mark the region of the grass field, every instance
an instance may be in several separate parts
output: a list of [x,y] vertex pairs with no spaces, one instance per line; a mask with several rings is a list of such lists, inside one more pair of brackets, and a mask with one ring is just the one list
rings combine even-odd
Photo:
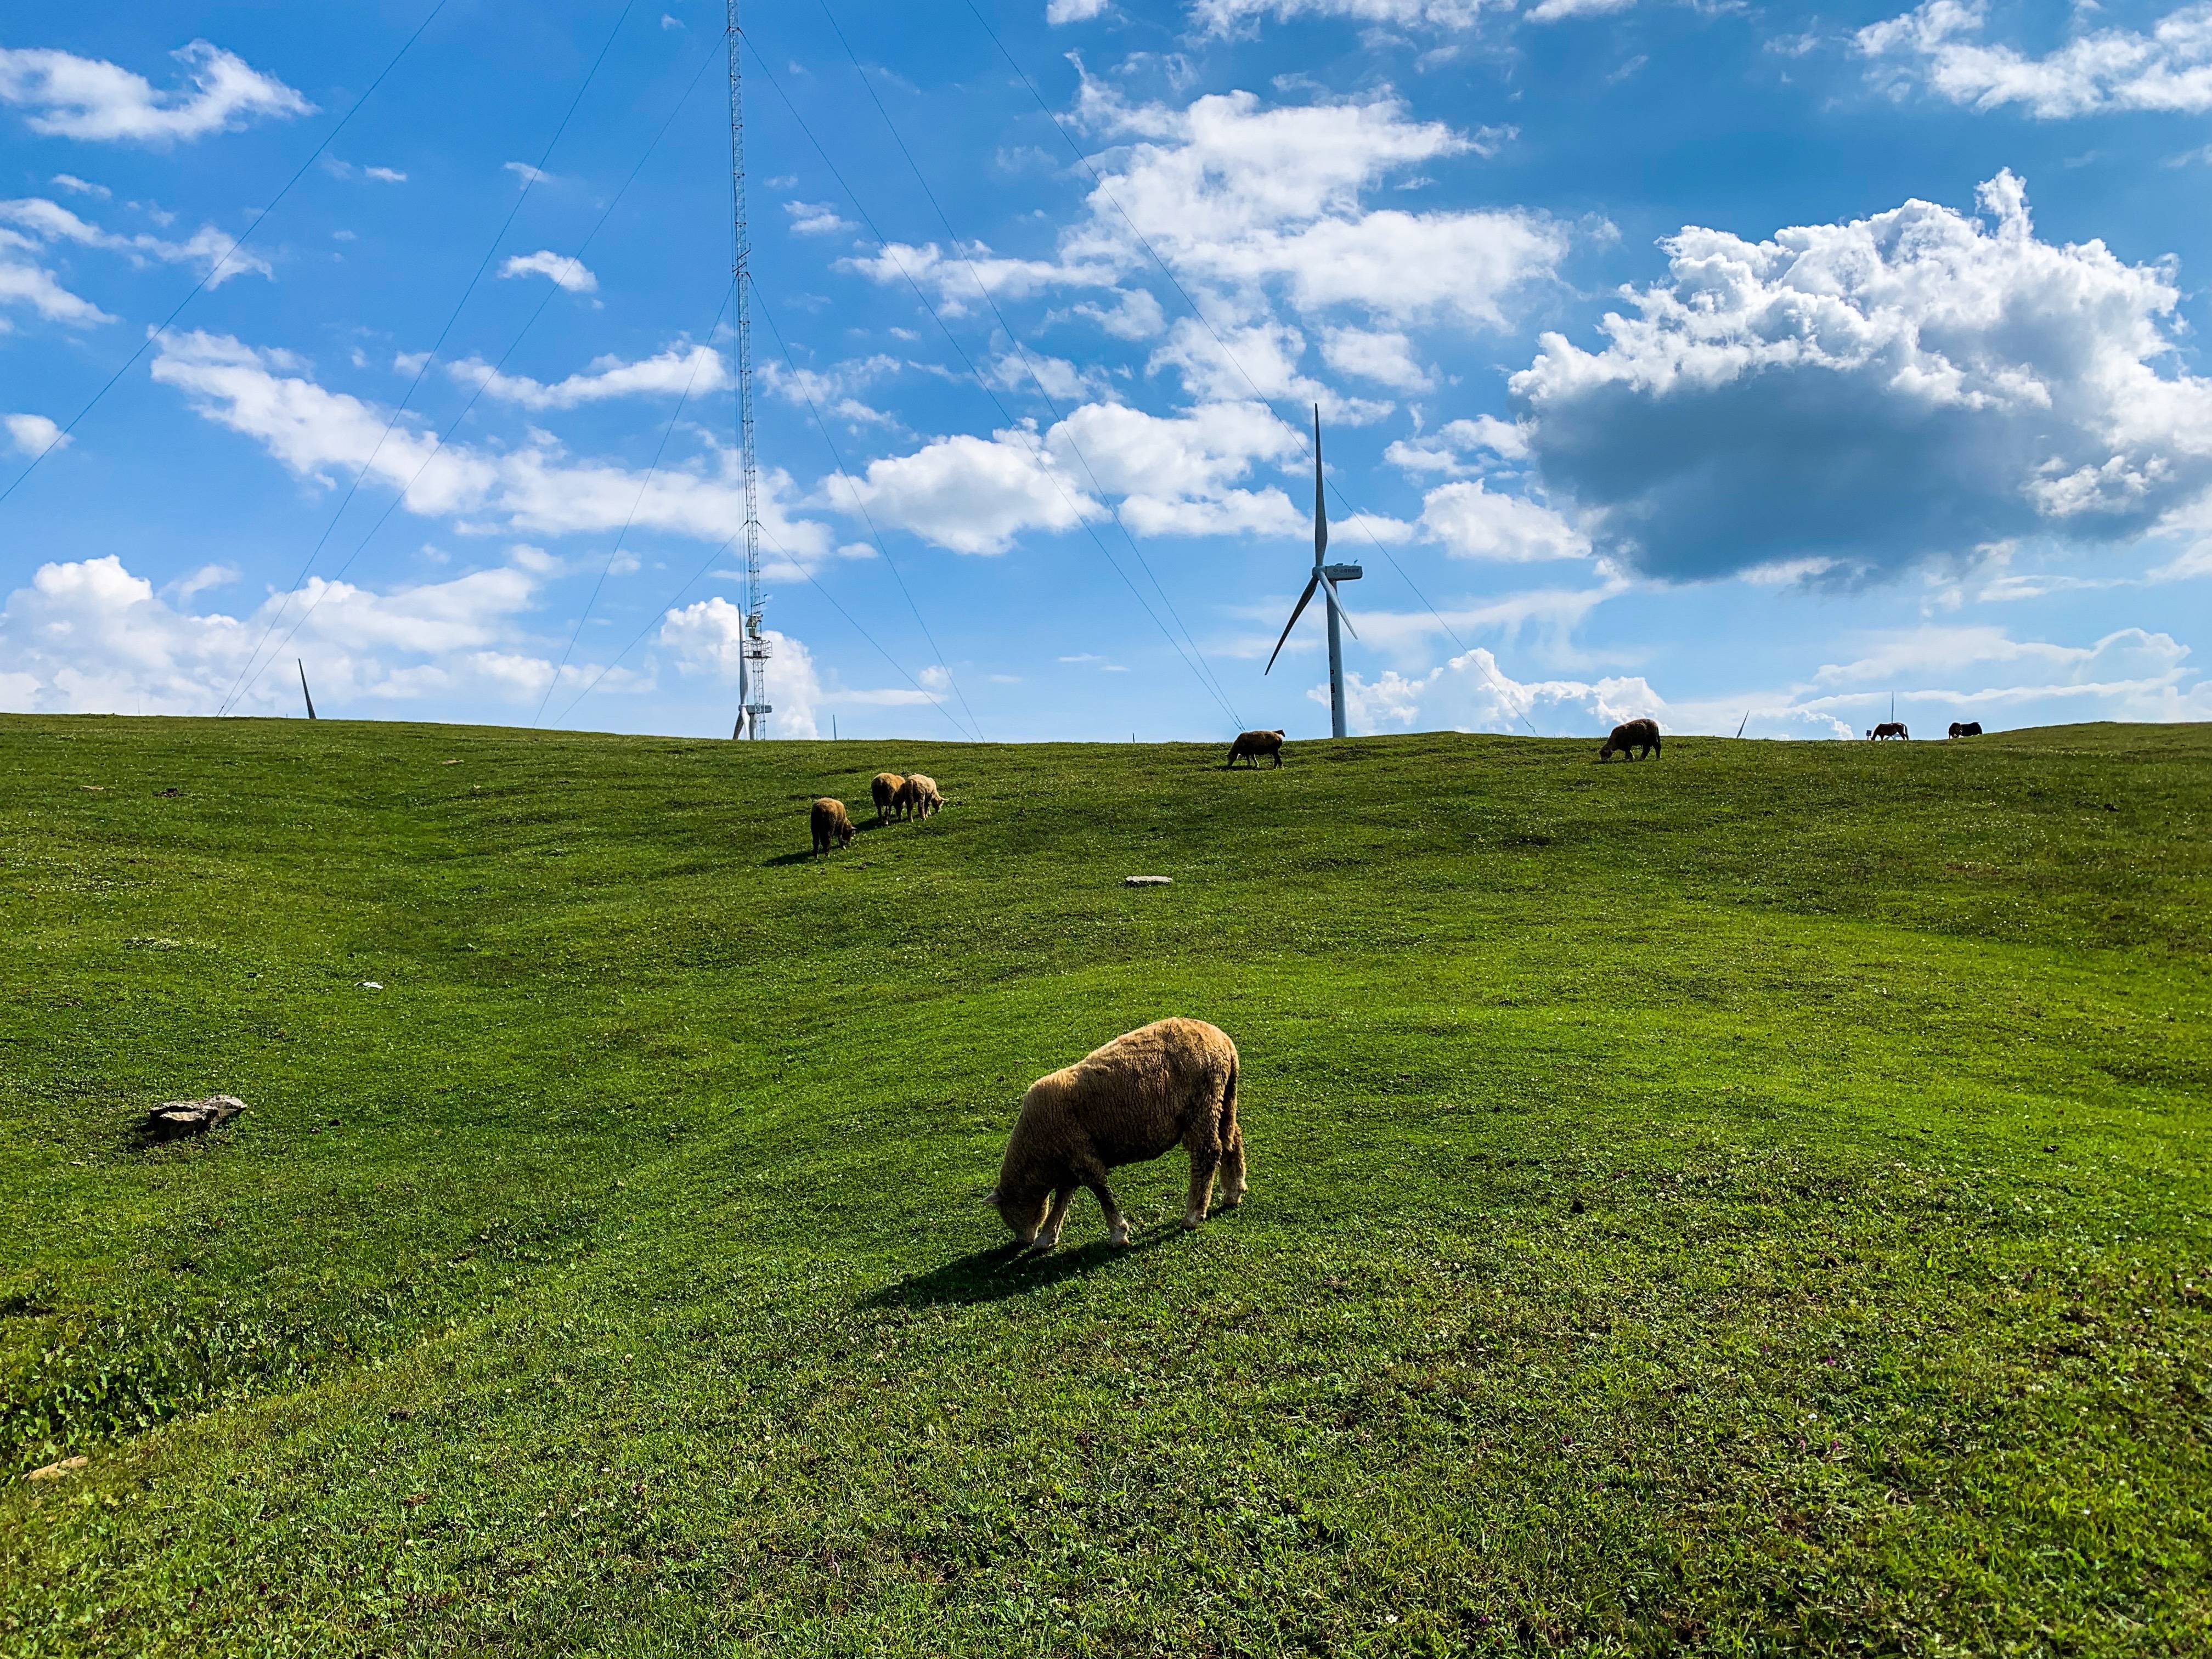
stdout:
[[[1658,763],[1594,766],[1595,744],[1448,735],[1293,745],[1281,771],[1223,773],[1218,748],[712,743],[380,725],[8,718],[0,730],[0,1654],[702,1654],[2172,1653],[2212,1650],[2211,729],[2086,726],[1910,746],[1672,740]],[[1182,1156],[1123,1173],[1135,1247],[1114,1251],[1086,1195],[1054,1256],[1016,1261],[983,1206],[1022,1086],[1123,1030],[1170,1012],[1212,1019],[1240,1043],[1252,1198],[1194,1235],[1177,1231]],[[807,861],[805,804],[889,767],[933,772],[949,810]],[[139,1149],[128,1129],[152,1103],[221,1090],[252,1109],[205,1145]]]

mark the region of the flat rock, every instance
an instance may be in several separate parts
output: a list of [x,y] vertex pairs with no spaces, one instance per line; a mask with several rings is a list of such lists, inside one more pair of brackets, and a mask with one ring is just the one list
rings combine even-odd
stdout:
[[150,1111],[142,1127],[149,1139],[165,1140],[204,1133],[219,1127],[247,1109],[245,1103],[234,1096],[217,1095],[202,1100],[167,1102]]
[[60,1480],[87,1467],[88,1461],[87,1456],[80,1455],[67,1458],[31,1471],[25,1477],[26,1480],[37,1481]]
[[1157,875],[1134,875],[1124,878],[1124,885],[1131,887],[1163,886],[1172,884],[1172,878]]

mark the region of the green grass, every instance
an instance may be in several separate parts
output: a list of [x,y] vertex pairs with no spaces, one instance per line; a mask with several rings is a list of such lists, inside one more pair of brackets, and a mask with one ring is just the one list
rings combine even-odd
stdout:
[[[0,730],[0,1654],[1419,1654],[1512,1650],[2154,1654],[2212,1650],[2212,731],[2095,726],[1911,746],[1672,741],[1657,763],[1592,765],[1595,744],[1446,735],[1294,745],[1282,771],[1222,773],[1219,748],[720,744],[379,725],[7,719]],[[984,1192],[1027,1080],[1165,1013],[1211,1018],[1239,1042],[1253,1196],[1194,1236],[1178,1232],[1181,1155],[1123,1174],[1137,1245],[1113,1252],[1086,1195],[1055,1257],[1010,1261]],[[888,767],[933,772],[951,807],[808,862],[805,805]],[[128,1129],[152,1103],[221,1090],[252,1109],[206,1145],[138,1149]],[[77,1453],[88,1466],[58,1481],[14,1477]]]

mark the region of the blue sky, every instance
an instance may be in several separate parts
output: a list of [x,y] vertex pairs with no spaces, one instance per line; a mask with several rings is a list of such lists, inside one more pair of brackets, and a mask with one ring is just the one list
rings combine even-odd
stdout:
[[[1897,712],[1923,733],[1948,723],[2212,718],[2212,381],[2200,356],[2212,259],[2212,5],[1856,4],[1819,12],[1636,0],[976,0],[1041,104],[963,1],[798,0],[749,9],[746,74],[773,736],[1219,738],[1243,725],[1327,732],[1319,617],[1261,674],[1310,557],[1307,410],[1322,405],[1337,556],[1364,562],[1347,649],[1355,728],[1589,731],[1647,713],[1672,730],[1835,738]],[[242,246],[231,246],[400,52],[433,0],[325,8],[121,3],[15,20],[0,34],[0,489],[46,454],[0,506],[0,708],[193,714],[295,712],[302,658],[325,714],[726,733],[736,699],[738,489],[721,11],[693,0],[448,2]]]

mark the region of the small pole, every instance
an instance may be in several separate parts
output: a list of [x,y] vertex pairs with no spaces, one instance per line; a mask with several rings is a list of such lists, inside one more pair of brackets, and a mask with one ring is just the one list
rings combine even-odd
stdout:
[[318,718],[308,686],[302,659],[295,659],[298,665],[307,719],[313,720]]
[[833,743],[838,740],[837,729],[837,717],[833,714]]
[[1749,712],[1748,708],[1740,725],[1736,738],[1740,738],[1743,736],[1743,732],[1747,724]]

